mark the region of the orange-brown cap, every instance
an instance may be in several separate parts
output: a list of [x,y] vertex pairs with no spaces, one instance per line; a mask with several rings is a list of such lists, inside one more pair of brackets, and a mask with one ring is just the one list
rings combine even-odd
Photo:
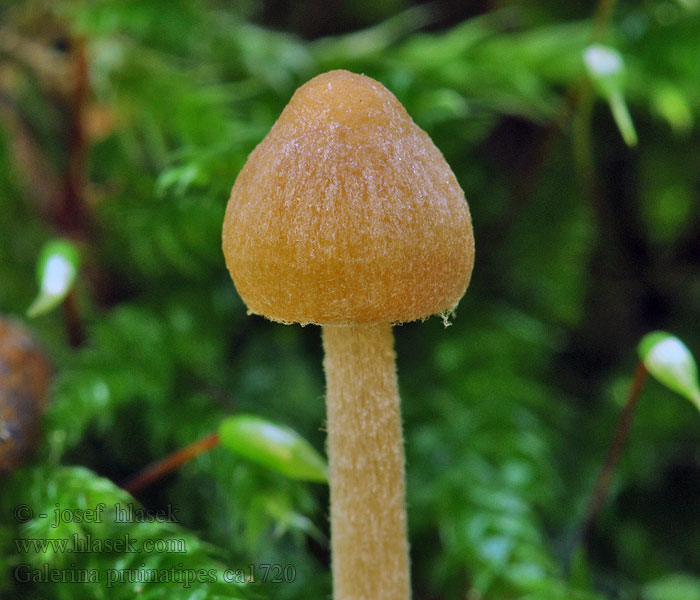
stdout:
[[298,89],[266,137],[251,154],[235,182],[226,212],[223,230],[223,247],[226,263],[238,291],[250,311],[276,321],[324,324],[339,324],[410,321],[453,310],[467,288],[473,266],[474,242],[469,210],[462,191],[449,165],[426,133],[415,124],[395,96],[376,80],[339,69],[317,76]]
[[49,395],[52,372],[51,363],[33,336],[21,323],[0,315],[0,477],[9,473],[28,458],[40,441],[41,420]]

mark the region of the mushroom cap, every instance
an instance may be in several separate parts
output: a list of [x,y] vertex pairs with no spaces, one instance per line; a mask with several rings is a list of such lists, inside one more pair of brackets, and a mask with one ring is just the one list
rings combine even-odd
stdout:
[[298,89],[266,137],[256,146],[236,179],[226,211],[223,229],[223,247],[226,263],[238,292],[251,313],[287,323],[343,324],[410,321],[453,310],[467,289],[473,265],[474,241],[468,205],[453,172],[428,135],[415,124],[396,97],[380,83],[368,77],[340,70],[317,76]]
[[51,363],[42,349],[27,328],[19,322],[0,315],[0,477],[12,471],[32,454],[40,439],[41,421],[49,395],[52,371]]

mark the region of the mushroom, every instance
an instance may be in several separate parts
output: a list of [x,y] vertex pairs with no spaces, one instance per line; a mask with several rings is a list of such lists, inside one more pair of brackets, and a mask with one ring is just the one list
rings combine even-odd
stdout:
[[0,478],[10,473],[30,456],[40,440],[42,417],[49,398],[52,372],[52,366],[47,356],[32,334],[21,322],[0,315]]
[[473,266],[474,242],[468,205],[453,172],[427,134],[415,124],[395,96],[376,80],[339,69],[317,76],[298,89],[266,137],[252,152],[235,182],[226,212],[223,229],[223,249],[232,280],[250,312],[281,323],[321,324],[325,360],[330,497],[331,544],[334,596],[336,600],[407,600],[410,596],[403,446],[392,325],[452,312],[467,288]]

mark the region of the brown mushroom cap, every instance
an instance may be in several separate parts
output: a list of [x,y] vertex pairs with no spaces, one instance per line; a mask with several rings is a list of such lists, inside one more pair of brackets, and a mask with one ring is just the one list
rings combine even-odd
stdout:
[[236,180],[226,211],[223,230],[223,248],[227,266],[239,293],[251,312],[276,321],[324,324],[339,324],[411,321],[453,309],[466,291],[473,265],[474,243],[470,214],[462,190],[444,158],[428,136],[412,120],[395,96],[376,80],[341,70],[319,75],[298,89],[267,136],[252,152]]
[[33,336],[21,323],[0,315],[0,477],[12,471],[30,456],[40,440],[41,420],[49,395],[52,370],[51,363]]

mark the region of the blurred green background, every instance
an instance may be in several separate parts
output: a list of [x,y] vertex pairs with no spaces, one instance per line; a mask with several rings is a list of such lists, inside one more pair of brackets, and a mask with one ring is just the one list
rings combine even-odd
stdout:
[[[17,523],[11,507],[85,507],[131,500],[118,485],[152,462],[213,432],[224,417],[249,412],[292,427],[323,453],[324,389],[319,328],[278,325],[247,315],[224,266],[220,239],[224,208],[237,172],[300,84],[334,67],[365,73],[389,87],[441,149],[464,190],[473,215],[477,252],[472,283],[448,329],[436,318],[395,328],[407,450],[407,479],[414,595],[417,600],[617,598],[651,600],[700,599],[700,416],[691,404],[652,381],[645,387],[622,461],[598,522],[584,549],[576,537],[633,374],[638,340],[653,328],[672,331],[700,353],[700,4],[699,0],[482,2],[340,1],[104,0],[90,1],[3,2],[0,15],[0,313],[22,319],[37,292],[35,266],[43,244],[56,236],[74,240],[82,260],[70,311],[60,308],[28,322],[54,363],[55,377],[34,459],[0,480],[0,598],[177,598],[260,597],[285,600],[330,597],[326,486],[293,480],[216,448],[138,493],[137,499],[150,509],[177,506],[181,525],[133,524],[133,536],[187,538],[187,554],[136,556],[112,551],[74,555],[20,552],[14,539],[90,533],[102,539],[122,535],[113,525]],[[12,569],[23,563],[77,569],[241,567],[263,564],[295,565],[294,582],[234,585],[143,583],[18,583]],[[627,70],[622,91],[638,135],[637,147],[626,146],[609,107],[587,75],[582,51],[593,42],[619,50]]]

